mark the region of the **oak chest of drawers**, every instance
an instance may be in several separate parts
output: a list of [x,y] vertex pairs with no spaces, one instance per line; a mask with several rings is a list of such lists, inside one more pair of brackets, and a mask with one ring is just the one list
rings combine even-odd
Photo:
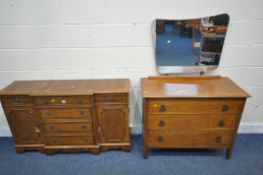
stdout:
[[113,79],[111,80],[67,80],[45,81],[16,81],[1,91],[1,102],[15,142],[15,147],[17,152],[22,152],[26,150],[36,150],[43,151],[47,153],[53,153],[59,151],[68,151],[72,152],[79,151],[88,151],[97,154],[101,151],[105,151],[109,149],[113,149],[120,148],[128,152],[131,146],[128,113],[129,85],[129,80],[123,79]]
[[173,76],[171,77],[151,77],[142,79],[143,108],[144,112],[144,157],[147,158],[149,148],[222,148],[227,149],[226,158],[230,158],[240,120],[246,99],[249,95],[228,78],[217,76]]

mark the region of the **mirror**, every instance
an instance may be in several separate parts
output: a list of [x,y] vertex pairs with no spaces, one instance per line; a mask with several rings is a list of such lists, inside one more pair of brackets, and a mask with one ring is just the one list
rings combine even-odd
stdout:
[[158,72],[161,74],[192,73],[199,72],[204,72],[216,69],[219,63],[227,31],[229,20],[229,16],[226,14],[222,14],[220,15],[207,17],[195,19],[179,20],[172,20],[158,19],[154,21],[155,56]]

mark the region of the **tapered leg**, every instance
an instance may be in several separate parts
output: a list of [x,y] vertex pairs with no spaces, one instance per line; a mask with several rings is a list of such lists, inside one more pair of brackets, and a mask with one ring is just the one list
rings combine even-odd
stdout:
[[232,148],[228,148],[226,151],[226,159],[231,159],[232,153],[233,148],[231,147]]
[[144,145],[144,158],[147,159],[148,157],[148,149],[146,145]]

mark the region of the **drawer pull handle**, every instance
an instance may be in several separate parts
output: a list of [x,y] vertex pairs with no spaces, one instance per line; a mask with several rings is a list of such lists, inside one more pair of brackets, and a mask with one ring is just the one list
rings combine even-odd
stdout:
[[165,125],[165,121],[164,120],[160,120],[159,123],[160,128],[161,127]]
[[221,120],[219,120],[218,125],[220,127],[224,127],[225,125],[225,123],[223,119]]
[[20,103],[20,98],[19,97],[15,97],[14,100],[16,103]]
[[225,112],[229,110],[229,106],[225,104],[226,105],[223,105],[222,111]]
[[47,112],[46,114],[47,116],[51,116],[51,112]]
[[86,113],[84,111],[80,111],[80,115],[82,116]]
[[82,129],[86,129],[88,127],[86,125],[82,125]]
[[40,129],[39,125],[36,125],[35,127],[35,131],[36,133],[40,133]]
[[165,105],[160,105],[160,109],[159,107],[160,112],[162,112],[166,111],[166,109]]
[[66,99],[62,99],[61,102],[62,104],[66,104],[67,103]]
[[88,142],[88,138],[85,137],[83,140],[85,144],[86,143]]
[[164,140],[163,136],[158,136],[157,139],[158,142],[163,142]]
[[221,139],[222,141],[221,136],[217,136],[215,139],[215,143],[219,144],[220,142],[221,144]]
[[50,130],[54,130],[55,129],[55,125],[50,125]]

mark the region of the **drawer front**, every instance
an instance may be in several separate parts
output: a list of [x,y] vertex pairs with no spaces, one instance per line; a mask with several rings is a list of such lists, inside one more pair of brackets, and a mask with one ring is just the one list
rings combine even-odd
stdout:
[[28,104],[32,104],[32,98],[28,96],[7,96],[5,97],[1,97],[1,103],[4,105],[13,105]]
[[94,136],[49,136],[51,137],[46,137],[46,144],[49,145],[93,145],[94,143]]
[[76,104],[91,104],[91,96],[50,96],[48,97],[35,97],[34,100],[35,104],[40,105],[59,105]]
[[191,114],[193,115],[185,114],[152,114],[147,116],[147,128],[150,130],[167,130],[188,129],[207,129],[211,128],[226,129],[232,129],[236,128],[237,121],[238,117],[237,115],[210,115],[196,114],[198,115]]
[[242,110],[245,102],[239,99],[171,99],[157,100],[153,99],[148,101],[148,106],[147,104],[148,112],[149,114],[156,113],[160,113],[164,114],[167,113],[188,114],[239,114]]
[[53,122],[55,123],[43,123],[43,127],[45,132],[93,132],[93,124],[91,123],[82,123],[64,122],[57,123]]
[[95,102],[99,103],[101,102],[112,103],[110,102],[115,103],[113,102],[118,103],[128,103],[128,95],[126,94],[98,94],[100,95],[95,95]]
[[233,137],[234,135],[234,130],[210,130],[206,131],[202,130],[197,130],[193,131],[180,131],[176,132],[162,131],[152,131],[148,132],[147,137],[147,146],[154,148],[206,148],[227,147],[231,146]]
[[45,109],[39,109],[40,113],[40,116],[43,118],[82,118],[89,119],[91,122],[91,109],[89,108],[49,108]]

